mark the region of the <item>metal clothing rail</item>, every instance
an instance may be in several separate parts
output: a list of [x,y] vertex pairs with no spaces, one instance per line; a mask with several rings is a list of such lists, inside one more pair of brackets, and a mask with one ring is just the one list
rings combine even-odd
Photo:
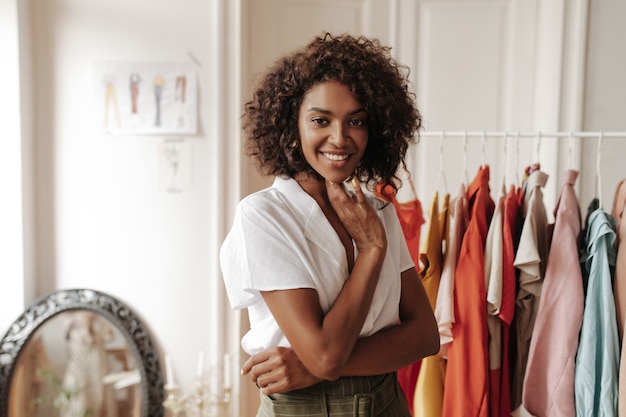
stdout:
[[423,131],[418,133],[420,137],[484,137],[517,138],[571,138],[626,138],[626,131],[558,131],[554,132],[546,131],[527,132],[521,131]]
[[[464,142],[464,166],[467,167],[467,148],[468,138],[473,137],[482,138],[482,162],[483,166],[485,162],[485,143],[487,138],[514,139],[526,138],[529,139],[535,139],[537,148],[536,153],[537,159],[541,155],[540,148],[543,139],[570,138],[570,143],[568,152],[569,162],[569,166],[572,166],[572,149],[575,145],[580,151],[581,142],[580,139],[587,138],[597,139],[596,164],[596,182],[597,194],[600,199],[602,195],[601,160],[603,139],[608,138],[626,138],[626,131],[536,131],[532,132],[526,131],[474,131],[424,131],[418,132],[418,137],[423,138],[428,137],[439,138],[440,142],[440,177],[443,177],[443,139],[455,137],[463,138]],[[557,166],[555,159],[551,166]],[[505,151],[506,154],[506,143],[509,141],[504,141]],[[553,155],[553,159],[559,157]]]

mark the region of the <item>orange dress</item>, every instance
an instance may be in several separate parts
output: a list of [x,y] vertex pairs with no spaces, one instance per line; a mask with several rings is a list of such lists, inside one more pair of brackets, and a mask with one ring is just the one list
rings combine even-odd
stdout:
[[488,339],[484,254],[484,249],[490,221],[496,206],[490,197],[489,184],[489,167],[485,165],[479,169],[478,174],[468,188],[468,198],[471,215],[467,230],[463,238],[455,275],[454,298],[455,321],[452,326],[453,340],[448,349],[448,359],[445,378],[442,416],[447,417],[489,417],[489,394]]

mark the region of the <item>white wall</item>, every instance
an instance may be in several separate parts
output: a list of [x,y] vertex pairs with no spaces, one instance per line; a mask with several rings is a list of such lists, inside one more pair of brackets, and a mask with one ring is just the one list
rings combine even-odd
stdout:
[[30,74],[30,65],[29,56],[20,49],[20,45],[29,43],[29,21],[20,17],[28,12],[23,3],[13,0],[1,0],[0,5],[0,52],[3,62],[0,66],[0,77],[3,81],[3,92],[0,96],[0,110],[3,132],[2,149],[3,161],[0,165],[0,175],[3,185],[2,198],[0,208],[0,271],[2,289],[0,293],[0,330],[7,328],[13,320],[28,304],[34,293],[32,262],[32,222],[26,220],[32,213],[32,171],[32,141],[31,132],[32,118],[29,109],[31,103]]
[[[5,70],[9,80],[9,111],[1,113],[9,116],[8,175],[21,174],[22,136],[20,132],[19,93],[12,90],[19,86],[16,34],[20,18],[32,20],[32,42],[23,42],[18,52],[33,57],[33,76],[20,91],[26,99],[32,86],[35,97],[33,111],[34,156],[30,161],[34,178],[34,216],[23,220],[24,211],[20,192],[30,195],[28,187],[21,189],[19,177],[8,191],[12,225],[1,234],[11,247],[3,252],[2,331],[33,300],[57,289],[83,287],[101,290],[128,303],[152,331],[158,348],[171,354],[176,376],[183,386],[191,386],[199,350],[206,351],[205,363],[218,361],[224,349],[218,333],[228,322],[224,310],[222,286],[217,261],[217,248],[222,239],[221,207],[227,169],[222,166],[226,130],[219,118],[227,113],[220,107],[217,63],[221,59],[222,2],[202,0],[159,1],[39,0],[2,2],[2,14],[11,24],[1,24],[3,45],[12,65]],[[183,161],[192,176],[181,193],[168,193],[158,187],[157,152],[164,136],[114,136],[103,133],[94,119],[92,96],[94,85],[92,66],[96,60],[145,61],[192,61],[191,56],[198,61],[199,134],[184,138],[188,158]],[[28,260],[35,270],[35,292],[24,294],[30,282],[23,271],[22,237],[21,225],[36,225],[36,258]],[[26,10],[18,17],[15,4],[30,4],[32,14]],[[5,276],[16,285],[7,288]]]

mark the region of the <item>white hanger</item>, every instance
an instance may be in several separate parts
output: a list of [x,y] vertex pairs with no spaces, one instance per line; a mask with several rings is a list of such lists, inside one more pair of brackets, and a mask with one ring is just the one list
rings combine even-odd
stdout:
[[515,134],[516,147],[515,160],[515,177],[516,187],[519,187],[521,184],[519,176],[519,142],[520,138],[519,137],[520,135],[518,130]]
[[573,160],[572,156],[573,150],[573,132],[571,131],[569,132],[568,149],[568,168],[571,170],[573,167]]
[[463,160],[463,183],[467,185],[469,184],[469,177],[467,169],[467,154],[468,136],[467,131],[464,131],[463,134],[464,145]]
[[537,138],[536,157],[536,162],[540,165],[541,146],[542,138],[542,133],[540,130],[537,134]]
[[603,137],[603,132],[599,133],[597,148],[596,176],[597,186],[597,197],[599,201],[599,208],[603,208],[602,201],[602,192],[601,169],[601,156]]
[[504,131],[503,150],[503,154],[504,156],[502,162],[503,160],[502,167],[502,186],[503,190],[506,190],[507,169],[508,149],[508,133]]
[[440,184],[443,183],[443,190],[444,194],[448,194],[448,190],[447,183],[445,175],[444,163],[443,159],[444,151],[443,145],[445,136],[445,131],[442,131],[440,136],[439,159],[439,175],[436,189],[439,190],[440,188]]
[[485,166],[486,152],[486,132],[484,131],[482,131],[481,136],[481,165],[484,169]]

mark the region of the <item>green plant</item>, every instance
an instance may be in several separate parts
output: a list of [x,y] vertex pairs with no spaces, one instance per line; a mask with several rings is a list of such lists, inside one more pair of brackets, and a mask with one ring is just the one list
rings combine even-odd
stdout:
[[73,410],[71,406],[76,397],[80,395],[84,391],[85,387],[84,381],[77,381],[74,385],[70,386],[66,384],[54,373],[48,370],[39,368],[37,371],[39,376],[46,380],[52,389],[52,394],[49,396],[41,396],[34,399],[35,406],[40,406],[46,403],[51,402],[55,409],[59,411],[59,414],[65,417],[89,417],[93,415],[93,410],[87,408],[79,410]]

